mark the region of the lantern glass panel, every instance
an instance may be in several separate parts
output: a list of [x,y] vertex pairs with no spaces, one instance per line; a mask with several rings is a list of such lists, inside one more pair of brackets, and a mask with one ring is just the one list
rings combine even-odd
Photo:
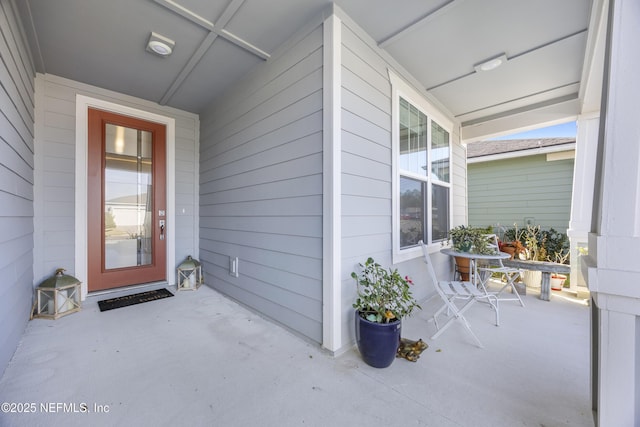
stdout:
[[190,255],[177,267],[178,279],[177,286],[179,290],[196,290],[202,283],[202,279],[201,266],[200,262],[194,259]]

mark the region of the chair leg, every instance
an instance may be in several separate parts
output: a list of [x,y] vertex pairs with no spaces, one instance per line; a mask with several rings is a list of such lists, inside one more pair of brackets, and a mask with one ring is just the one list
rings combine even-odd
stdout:
[[434,319],[436,323],[437,331],[430,339],[436,339],[456,320],[460,320],[463,325],[472,336],[480,348],[484,348],[481,342],[472,330],[467,320],[463,314],[467,310],[477,301],[475,298],[470,298],[460,309],[450,307],[450,304],[455,304],[450,300],[438,310],[437,315],[441,314],[446,308],[453,312],[453,316],[446,321],[439,329],[438,326],[437,321],[434,316]]
[[502,292],[508,287],[511,287],[512,292],[515,296],[515,298],[498,298],[504,300],[518,300],[521,306],[525,308],[525,305],[515,286],[515,280],[519,277],[519,273],[517,274],[510,275],[506,273],[503,273],[504,277],[506,277],[506,283],[495,295],[499,297]]
[[513,300],[517,299],[520,303],[522,307],[525,307],[525,305],[515,286],[515,281],[520,275],[520,273],[515,274],[511,275],[505,273],[506,279],[507,279],[507,283],[498,294],[508,286],[510,286],[512,291],[512,293],[517,297]]
[[464,326],[467,330],[472,336],[480,348],[484,348],[481,342],[477,336],[476,336],[466,318],[463,314],[478,300],[473,298],[468,302],[460,309],[456,315],[457,318],[462,321]]
[[495,300],[495,304],[491,302],[491,296],[493,295],[491,295],[487,297],[487,299],[489,303],[495,311],[496,317],[496,326],[499,326],[499,299],[495,296],[493,296]]
[[509,283],[512,289],[512,293],[516,296],[522,307],[525,307],[525,305],[515,286],[514,282],[517,277],[516,275],[514,278],[509,280]]
[[483,348],[485,348],[484,347],[479,339],[475,334],[471,328],[468,322],[464,316],[459,317],[459,318],[463,323],[463,324],[467,330],[471,335],[477,343],[478,347]]

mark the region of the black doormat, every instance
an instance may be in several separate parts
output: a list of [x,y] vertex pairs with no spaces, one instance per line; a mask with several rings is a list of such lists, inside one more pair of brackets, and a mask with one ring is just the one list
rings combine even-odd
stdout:
[[174,296],[171,292],[164,288],[159,289],[110,299],[99,301],[98,304],[101,312],[105,311],[142,303]]

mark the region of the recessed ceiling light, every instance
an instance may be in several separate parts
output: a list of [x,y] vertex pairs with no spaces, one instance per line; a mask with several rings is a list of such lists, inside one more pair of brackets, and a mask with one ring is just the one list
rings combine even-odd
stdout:
[[162,56],[166,56],[172,53],[172,48],[168,45],[162,42],[158,41],[151,41],[148,45],[149,49],[153,51],[155,53]]
[[475,72],[483,72],[492,70],[500,66],[504,63],[506,63],[508,59],[507,60],[506,54],[501,54],[501,55],[490,59],[478,64],[474,66]]
[[156,33],[152,32],[149,38],[146,50],[157,55],[164,57],[169,56],[172,52],[175,45],[174,41],[166,37]]

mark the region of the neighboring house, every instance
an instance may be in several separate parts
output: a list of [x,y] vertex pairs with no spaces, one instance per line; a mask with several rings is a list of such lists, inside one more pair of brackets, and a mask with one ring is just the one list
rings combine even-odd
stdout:
[[[503,4],[495,1],[490,14],[480,2],[413,2],[411,7],[389,2],[340,1],[361,22],[357,22],[334,3],[322,0],[257,2],[93,1],[0,0],[0,274],[0,372],[9,363],[28,321],[34,286],[62,266],[83,282],[83,297],[88,293],[88,258],[102,239],[88,224],[103,219],[89,213],[98,192],[88,190],[98,177],[87,146],[92,108],[153,124],[165,141],[166,204],[155,211],[163,227],[156,235],[166,257],[161,283],[175,285],[175,267],[190,253],[202,261],[207,284],[338,354],[352,347],[355,285],[349,275],[368,255],[417,279],[416,295],[420,300],[434,294],[415,243],[420,237],[428,243],[443,276],[449,260],[438,251],[449,227],[467,223],[467,163],[463,143],[559,120],[579,120],[577,159],[582,145],[597,161],[580,163],[580,176],[592,177],[580,194],[587,214],[573,231],[587,235],[593,248],[587,270],[593,297],[594,408],[598,408],[601,425],[637,425],[640,390],[639,269],[636,262],[640,190],[637,179],[638,147],[638,60],[636,40],[640,39],[636,1],[622,0]],[[158,25],[183,37],[172,58],[158,58],[144,52],[144,42],[127,36],[147,37]],[[493,37],[510,17],[525,15],[527,25],[518,37]],[[490,37],[483,43],[468,26],[476,19]],[[234,34],[236,27],[253,43],[270,42],[268,53]],[[520,12],[523,5],[533,7],[534,18]],[[555,24],[540,25],[541,16],[556,19]],[[68,77],[51,74],[52,62]],[[56,27],[72,28],[73,34],[55,31]],[[609,55],[602,75],[605,46]],[[545,56],[547,67],[537,67]]]
[[553,228],[560,232],[565,233],[569,227],[571,211],[573,176],[575,157],[575,138],[547,138],[537,139],[482,141],[467,144],[468,202],[469,225],[485,227],[490,225],[511,228],[516,224],[520,229],[529,225],[539,225],[546,229]]

